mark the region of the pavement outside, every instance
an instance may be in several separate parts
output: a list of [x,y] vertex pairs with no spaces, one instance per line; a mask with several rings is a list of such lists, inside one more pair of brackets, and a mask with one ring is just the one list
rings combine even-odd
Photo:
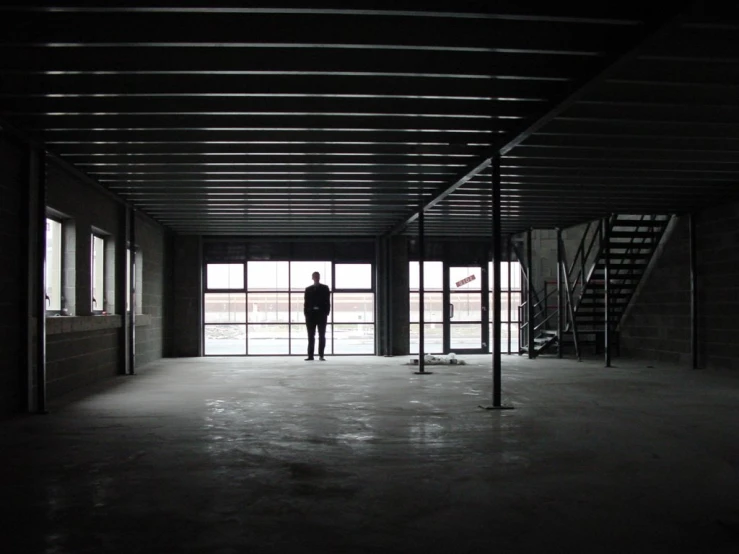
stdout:
[[514,411],[486,411],[477,406],[491,403],[490,356],[461,356],[469,365],[433,367],[434,375],[416,376],[408,358],[367,357],[330,357],[325,363],[285,357],[172,359],[150,364],[133,377],[120,377],[54,401],[48,415],[24,415],[0,423],[3,468],[0,479],[5,516],[0,521],[2,553],[273,553],[546,552],[739,552],[739,375],[619,360],[606,370],[601,362],[503,356],[503,399]]

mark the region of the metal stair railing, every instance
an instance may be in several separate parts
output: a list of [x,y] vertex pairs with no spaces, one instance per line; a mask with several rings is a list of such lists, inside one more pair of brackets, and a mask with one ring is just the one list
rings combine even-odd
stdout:
[[[544,331],[549,331],[548,322],[554,317],[558,315],[558,309],[555,307],[551,313],[548,305],[548,301],[551,296],[557,292],[556,287],[550,290],[548,288],[546,280],[542,292],[542,296],[540,301],[534,304],[535,321],[534,330],[538,331],[543,328]],[[537,325],[536,322],[537,319],[541,321]]]
[[[623,264],[627,260],[629,255],[636,253],[640,251],[649,250],[650,255],[653,255],[661,239],[669,221],[669,217],[663,220],[658,218],[663,216],[654,214],[650,215],[641,215],[639,220],[632,225],[635,233],[641,232],[643,227],[646,231],[654,233],[652,237],[643,237],[633,236],[628,243],[619,243],[619,249],[628,244],[625,250],[624,256],[620,263],[612,265],[612,282],[614,285],[614,293],[619,294],[628,289],[633,293],[642,277],[643,272],[635,279],[619,279],[619,272],[622,268],[617,267]],[[642,242],[637,242],[640,238]],[[626,281],[630,281],[627,285]]]
[[[560,262],[559,270],[562,274],[565,296],[566,319],[564,329],[570,329],[572,333],[576,356],[579,362],[581,359],[577,327],[574,310],[573,303],[572,293],[569,281],[568,271],[566,259],[566,253],[564,247],[564,243],[560,237],[560,247],[563,259]],[[561,349],[562,337],[559,337]]]
[[[519,336],[519,351],[522,351],[522,345],[528,345],[529,331],[531,326],[528,320],[528,298],[521,302],[518,308]],[[526,265],[525,258],[522,254],[517,244],[513,241],[512,246],[520,265],[522,275],[526,285],[526,290],[531,291],[531,295],[535,306],[540,302],[535,288],[532,287],[529,268]]]
[[568,287],[574,303],[573,309],[576,312],[582,300],[588,283],[596,266],[602,252],[603,234],[603,229],[600,221],[588,223],[582,238],[569,269],[564,270],[569,282]]
[[558,293],[556,288],[549,290],[545,283],[544,289],[540,289],[541,295],[532,288],[532,294],[534,298],[534,317],[531,323],[528,320],[528,306],[527,302],[523,302],[518,308],[519,312],[519,329],[521,340],[521,344],[528,345],[529,332],[533,332],[535,337],[538,333],[549,331],[549,321],[558,315],[558,309],[551,310],[548,305],[548,301],[553,294]]

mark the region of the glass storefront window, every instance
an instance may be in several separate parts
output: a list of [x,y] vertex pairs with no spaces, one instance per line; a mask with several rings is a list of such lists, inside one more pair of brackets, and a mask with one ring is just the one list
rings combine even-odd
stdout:
[[289,316],[289,295],[285,293],[269,292],[271,293],[255,292],[249,292],[247,301],[248,319],[248,323],[267,323],[288,322]]
[[248,324],[248,351],[250,355],[285,355],[289,354],[289,329],[288,325],[261,324]]
[[242,355],[246,354],[246,325],[206,325],[204,332],[204,354],[207,356]]
[[365,289],[370,290],[372,287],[372,268],[371,264],[336,264],[335,267],[336,288],[345,290],[350,289]]
[[[443,295],[440,293],[424,293],[424,323],[435,322],[443,322]],[[410,293],[410,322],[419,322],[419,293]]]
[[[434,323],[430,324],[424,324],[424,349],[426,353],[436,354],[443,353],[443,325],[440,323]],[[420,336],[419,338],[420,326],[418,323],[410,323],[410,354],[419,354],[419,348]]]
[[327,261],[303,261],[299,262],[290,262],[290,290],[295,291],[304,291],[306,287],[313,285],[312,274],[317,271],[320,275],[320,282],[328,286],[333,290],[331,270],[332,263]]
[[332,303],[333,321],[341,323],[372,323],[374,320],[374,294],[370,293],[334,293]]
[[206,293],[204,305],[204,319],[205,323],[246,323],[246,293]]
[[333,324],[333,354],[373,354],[375,350],[374,324]]
[[372,288],[372,264],[351,263],[337,264],[327,261],[251,261],[244,264],[207,264],[206,269],[206,290],[219,290],[223,292],[204,292],[204,355],[288,355],[305,356],[307,348],[307,334],[303,309],[305,288],[313,284],[311,276],[314,271],[321,273],[321,282],[332,288],[332,272],[346,292],[331,292],[332,311],[328,319],[326,354],[373,354],[375,350],[375,295]]
[[450,293],[450,319],[452,322],[475,321],[482,321],[482,295],[478,293]]
[[252,261],[247,263],[247,285],[249,291],[288,291],[289,262],[275,261]]
[[218,289],[223,289],[244,290],[244,264],[207,264],[206,275],[206,288],[211,290]]
[[[443,262],[429,261],[431,262],[424,262],[424,287],[425,291],[443,291]],[[409,290],[414,291],[419,290],[420,282],[420,276],[419,274],[420,266],[419,262],[409,262]]]
[[477,265],[476,267],[449,267],[449,274],[450,289],[453,291],[480,291],[482,286],[482,269]]

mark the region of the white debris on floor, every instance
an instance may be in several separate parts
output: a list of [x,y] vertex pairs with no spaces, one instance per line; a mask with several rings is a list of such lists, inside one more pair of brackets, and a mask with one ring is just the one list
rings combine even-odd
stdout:
[[[426,354],[424,357],[424,364],[433,365],[466,365],[465,361],[456,357],[456,353],[451,353],[446,356],[441,356]],[[405,365],[418,365],[419,361],[418,357],[414,357]]]

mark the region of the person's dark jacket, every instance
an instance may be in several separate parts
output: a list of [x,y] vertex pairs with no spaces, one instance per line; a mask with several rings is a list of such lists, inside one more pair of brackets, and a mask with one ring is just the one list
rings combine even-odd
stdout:
[[307,318],[310,313],[316,313],[327,316],[329,315],[331,307],[330,300],[330,290],[327,285],[320,283],[309,286],[305,289],[304,304],[304,314]]

